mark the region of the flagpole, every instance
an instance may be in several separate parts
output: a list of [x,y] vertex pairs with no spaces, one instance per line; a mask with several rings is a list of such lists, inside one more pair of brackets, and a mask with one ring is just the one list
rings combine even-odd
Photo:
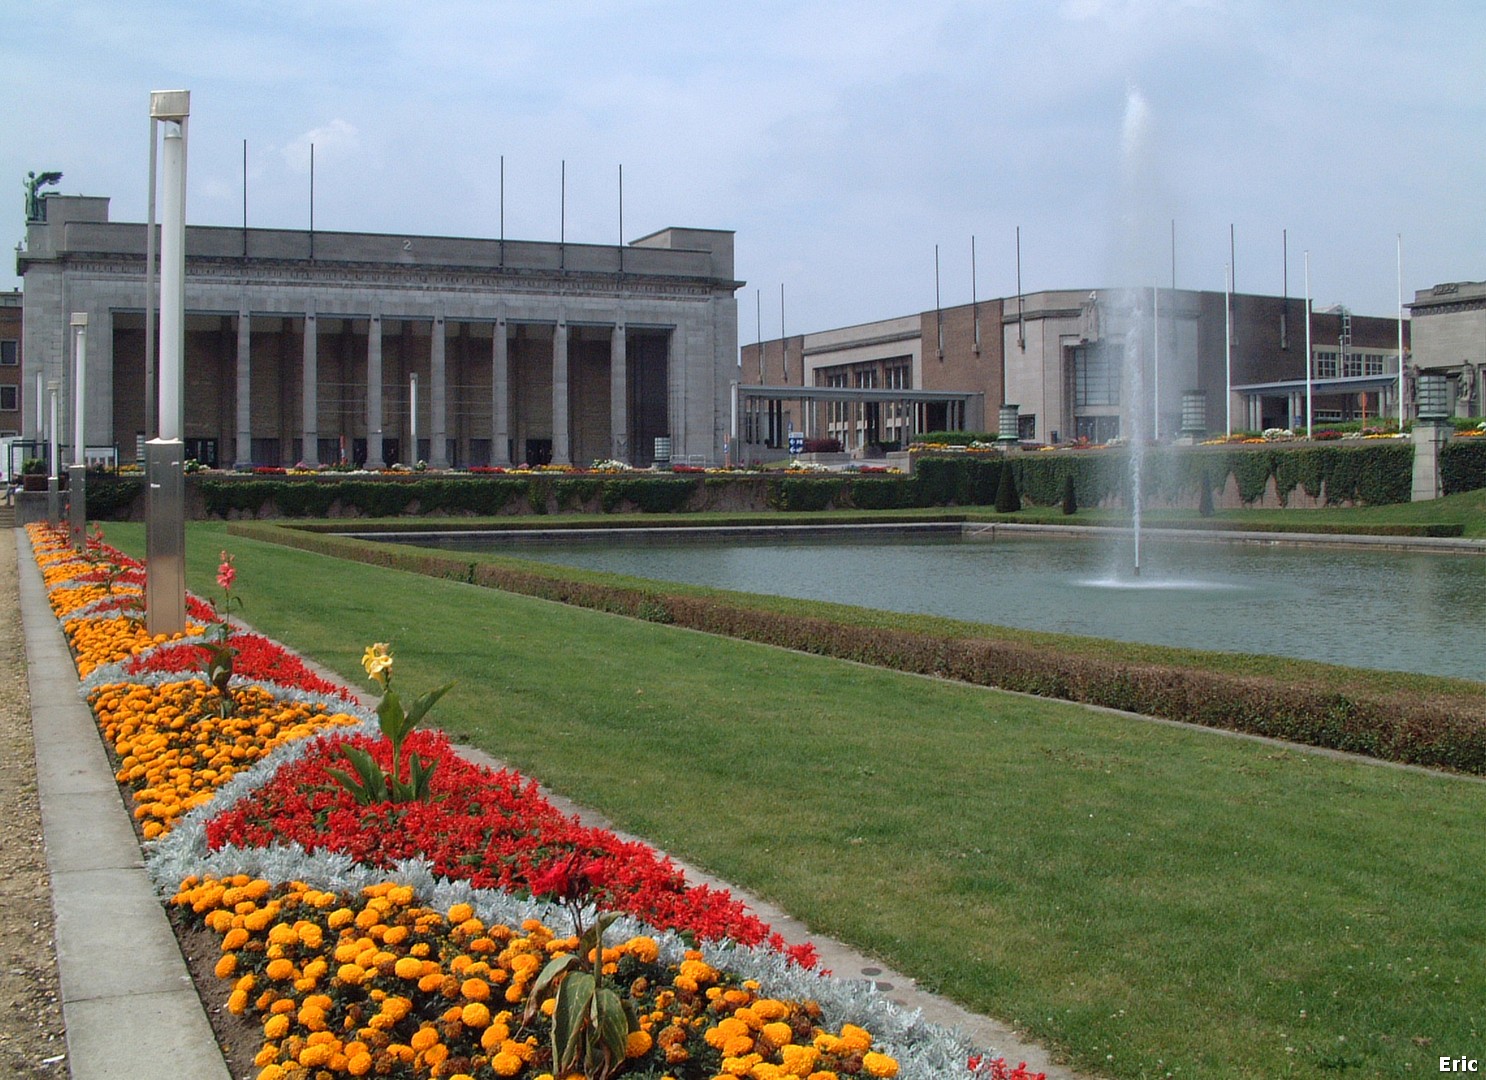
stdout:
[[1307,249],[1304,253],[1305,298],[1305,341],[1306,417],[1307,440],[1314,438],[1313,423],[1313,413],[1311,299],[1309,275],[1309,253]]
[[1226,437],[1231,439],[1233,431],[1232,426],[1232,398],[1231,394],[1232,358],[1232,294],[1233,282],[1232,263],[1225,264],[1225,419]]
[[1404,343],[1403,306],[1403,263],[1401,232],[1397,237],[1398,312],[1398,384],[1397,388],[1398,406],[1398,431],[1401,436],[1404,429],[1405,412],[1404,405]]

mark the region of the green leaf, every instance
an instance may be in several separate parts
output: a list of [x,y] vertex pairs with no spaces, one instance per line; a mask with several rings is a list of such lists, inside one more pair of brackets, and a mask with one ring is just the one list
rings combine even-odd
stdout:
[[341,754],[351,765],[360,778],[359,783],[339,770],[327,770],[334,779],[351,792],[360,804],[388,801],[388,793],[385,775],[371,754],[363,748],[342,744],[339,748]]
[[605,987],[598,990],[593,999],[592,1010],[596,1037],[615,1062],[625,1060],[627,1037],[630,1030],[629,1018],[617,993],[611,988]]
[[424,759],[415,755],[410,759],[410,780],[411,796],[414,801],[429,802],[430,794],[431,780],[439,762],[434,758]]
[[411,728],[398,696],[395,691],[389,688],[382,697],[377,708],[377,714],[381,731],[395,746],[399,746]]
[[562,1071],[570,1070],[578,1063],[583,1047],[587,1016],[595,996],[596,984],[592,975],[581,971],[573,971],[566,976],[558,990],[552,1025],[554,1059]]
[[530,1024],[535,1017],[550,987],[555,980],[578,963],[578,957],[571,955],[564,955],[555,958],[548,962],[532,986],[522,1020],[523,1025]]
[[368,793],[362,785],[348,774],[342,770],[326,766],[325,770],[330,777],[350,794],[358,805],[366,805],[371,801]]
[[407,725],[406,730],[411,731],[422,719],[436,702],[454,686],[454,681],[430,691],[417,698],[411,710],[408,711],[406,719]]

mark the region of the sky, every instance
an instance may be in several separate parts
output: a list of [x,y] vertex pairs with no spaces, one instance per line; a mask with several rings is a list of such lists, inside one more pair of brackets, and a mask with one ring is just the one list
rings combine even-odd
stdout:
[[[1018,229],[1024,291],[1170,284],[1222,291],[1230,262],[1237,291],[1302,296],[1307,251],[1313,300],[1376,316],[1397,314],[1401,236],[1404,299],[1439,282],[1486,279],[1486,5],[1476,0],[751,0],[295,0],[61,0],[9,5],[0,26],[0,172],[14,187],[0,236],[12,248],[24,239],[23,182],[28,171],[62,170],[62,193],[110,196],[112,221],[146,220],[150,90],[190,89],[188,222],[239,227],[243,223],[245,139],[248,224],[303,229],[310,222],[310,144],[314,146],[314,226],[320,230],[497,238],[503,227],[506,238],[617,244],[622,167],[624,241],[673,225],[735,230],[740,342],[832,328],[931,309],[945,306],[1016,293]],[[7,259],[0,289],[21,284]]]

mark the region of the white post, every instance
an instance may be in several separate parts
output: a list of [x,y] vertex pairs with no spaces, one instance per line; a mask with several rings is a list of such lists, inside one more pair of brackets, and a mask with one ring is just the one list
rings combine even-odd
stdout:
[[159,437],[163,440],[182,439],[182,377],[184,342],[184,263],[186,159],[185,152],[187,118],[182,115],[167,120],[164,127],[162,156],[163,170],[163,198],[161,244],[161,275],[159,383]]
[[1305,300],[1305,347],[1306,417],[1307,439],[1313,438],[1313,398],[1311,305],[1309,275],[1309,253],[1307,249],[1304,254]]
[[1398,410],[1398,431],[1401,436],[1404,429],[1405,412],[1404,407],[1404,333],[1403,310],[1403,262],[1401,232],[1397,237],[1398,338],[1398,375],[1397,388]]
[[1232,264],[1228,262],[1225,266],[1225,420],[1226,436],[1232,438],[1232,384],[1231,380],[1232,352]]
[[417,409],[418,403],[417,399],[418,379],[417,372],[410,374],[410,438],[409,461],[415,465],[418,460],[417,449]]
[[86,313],[73,312],[71,317],[74,345],[74,398],[75,402],[74,425],[74,465],[85,466],[85,433],[84,426],[86,362],[86,331],[89,317]]
[[86,339],[88,316],[85,312],[73,312],[70,321],[73,334],[74,373],[74,463],[69,470],[69,529],[71,541],[75,549],[82,550],[85,544],[86,524],[86,471],[84,415],[85,411]]
[[49,444],[49,478],[55,488],[59,477],[59,459],[58,400],[60,380],[48,380],[47,387],[49,401],[50,437]]
[[1153,361],[1152,387],[1153,411],[1152,438],[1158,442],[1160,437],[1159,396],[1160,392],[1159,369],[1159,299],[1158,287],[1152,286],[1153,314],[1152,323],[1153,341],[1152,345]]

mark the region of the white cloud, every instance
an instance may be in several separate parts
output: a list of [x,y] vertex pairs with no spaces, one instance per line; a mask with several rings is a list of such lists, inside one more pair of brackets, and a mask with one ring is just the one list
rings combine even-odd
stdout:
[[317,160],[347,156],[359,148],[360,140],[357,128],[346,120],[337,118],[328,123],[307,131],[291,140],[281,151],[284,162],[295,173],[305,173],[309,171],[310,149],[313,145]]

